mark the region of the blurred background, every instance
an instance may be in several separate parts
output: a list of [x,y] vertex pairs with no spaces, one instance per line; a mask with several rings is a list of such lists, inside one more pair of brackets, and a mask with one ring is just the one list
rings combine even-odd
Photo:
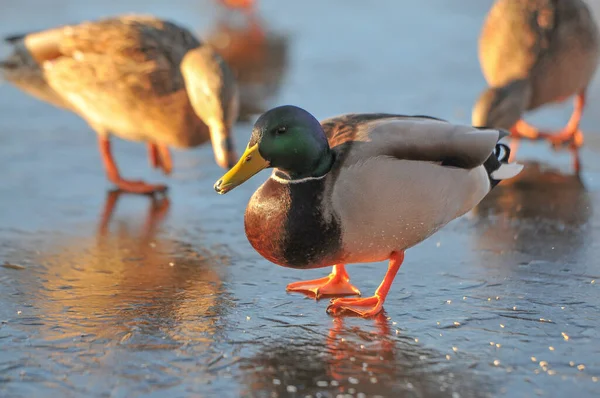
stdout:
[[[77,116],[38,101],[4,82],[0,84],[0,396],[173,396],[333,397],[338,396],[441,397],[597,395],[600,391],[600,291],[600,111],[599,75],[588,90],[588,103],[581,125],[586,141],[582,151],[583,173],[578,177],[572,174],[569,152],[555,152],[545,143],[522,143],[516,158],[527,165],[520,177],[502,184],[477,208],[409,252],[385,305],[385,313],[375,319],[333,319],[325,313],[326,303],[284,293],[287,282],[326,275],[327,270],[297,271],[276,267],[254,252],[244,236],[243,213],[248,199],[264,178],[254,178],[225,197],[216,195],[211,186],[223,173],[214,162],[210,145],[174,153],[175,171],[168,179],[149,169],[143,145],[115,140],[115,155],[126,174],[169,183],[169,196],[151,199],[111,192],[100,162],[94,131]],[[304,1],[258,0],[254,17],[226,9],[215,1],[0,1],[0,37],[124,13],[148,13],[180,23],[217,48],[237,73],[242,95],[242,116],[234,131],[238,149],[246,145],[254,119],[270,106],[295,104],[322,118],[348,112],[387,112],[430,115],[469,125],[472,105],[485,84],[477,58],[477,37],[492,0],[405,2],[381,0],[373,4],[354,0]],[[573,106],[571,101],[532,113],[527,119],[540,126],[557,129],[567,122]],[[347,267],[364,292],[374,292],[385,271],[385,263]],[[600,1],[589,0],[590,7],[600,18]],[[11,52],[8,46],[0,43],[0,58]]]

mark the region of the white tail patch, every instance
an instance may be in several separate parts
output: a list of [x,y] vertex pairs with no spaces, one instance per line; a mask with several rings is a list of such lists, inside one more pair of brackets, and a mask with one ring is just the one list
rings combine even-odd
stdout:
[[491,178],[495,180],[503,180],[515,177],[517,175],[521,172],[524,166],[520,164],[516,163],[511,163],[509,164],[501,164],[499,168],[490,174]]

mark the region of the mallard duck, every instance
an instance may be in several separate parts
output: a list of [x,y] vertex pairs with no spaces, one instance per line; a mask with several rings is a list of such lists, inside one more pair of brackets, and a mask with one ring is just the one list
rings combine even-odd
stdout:
[[327,310],[334,314],[347,311],[370,317],[380,311],[396,274],[404,260],[404,251],[422,241],[452,220],[468,212],[500,181],[517,175],[523,166],[505,162],[510,150],[498,141],[509,133],[497,130],[454,125],[439,119],[422,116],[406,116],[390,114],[350,114],[328,119],[320,123],[309,112],[294,106],[281,106],[266,112],[255,123],[248,146],[238,163],[215,184],[215,189],[220,195],[228,192],[265,168],[274,168],[270,177],[252,196],[245,212],[245,231],[250,244],[265,258],[281,266],[304,269],[333,266],[333,272],[327,278],[289,284],[287,290],[331,296],[359,294],[359,290],[350,283],[344,264],[390,260],[386,277],[371,298],[335,298]]
[[6,40],[14,45],[14,53],[0,64],[0,70],[8,81],[37,98],[76,113],[83,117],[96,132],[104,166],[109,180],[122,190],[135,193],[149,193],[166,189],[164,185],[153,185],[138,181],[127,180],[122,177],[112,156],[110,134],[134,141],[147,142],[151,165],[169,174],[173,166],[168,147],[190,148],[211,140],[216,161],[221,167],[230,168],[237,159],[230,134],[230,130],[238,115],[238,98],[237,85],[230,69],[220,56],[209,46],[202,44],[187,30],[172,23],[149,16],[133,16],[111,18],[11,37]]
[[[482,93],[474,106],[472,114],[472,124],[476,126],[488,126],[510,129],[513,137],[536,139],[545,138],[556,146],[568,144],[576,148],[583,144],[583,134],[578,128],[585,104],[586,90],[598,66],[599,50],[598,27],[585,2],[581,0],[497,0],[487,16],[479,40],[479,58],[484,76],[490,87]],[[524,113],[550,103],[561,102],[575,95],[574,111],[566,127],[555,133],[544,133],[521,120]]]

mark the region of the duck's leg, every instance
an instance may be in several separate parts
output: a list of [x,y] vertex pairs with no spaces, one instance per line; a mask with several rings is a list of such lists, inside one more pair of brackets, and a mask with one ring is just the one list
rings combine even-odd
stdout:
[[532,126],[523,120],[521,119],[510,129],[511,137],[514,138],[523,138],[533,140],[540,139],[540,133],[538,129]]
[[346,298],[334,299],[327,308],[327,312],[334,315],[338,315],[347,312],[356,314],[363,317],[368,317],[376,315],[383,309],[383,305],[393,281],[404,259],[404,251],[393,252],[390,258],[388,270],[382,282],[375,292],[374,296],[366,298]]
[[569,121],[563,129],[555,133],[542,133],[544,138],[546,138],[555,148],[563,145],[569,144],[570,147],[575,149],[580,147],[583,145],[584,139],[583,134],[579,128],[579,126],[585,105],[586,101],[586,93],[584,89],[575,97],[574,104],[574,109]]
[[149,162],[151,167],[155,169],[160,167],[160,160],[157,145],[151,142],[148,142],[147,145]]
[[360,291],[349,282],[349,277],[343,264],[338,264],[333,266],[333,270],[329,276],[323,278],[312,280],[296,282],[288,284],[286,288],[287,292],[299,292],[313,296],[317,299],[323,296],[337,296],[360,295]]
[[252,12],[255,1],[256,0],[219,0],[222,4],[228,8],[233,9],[241,9],[246,12]]
[[579,128],[580,121],[585,107],[586,97],[586,93],[583,89],[575,98],[574,110],[568,123],[563,129],[557,132],[553,133],[542,131],[530,125],[523,120],[519,120],[510,130],[512,138],[525,138],[535,140],[544,139],[549,141],[552,145],[556,147],[568,144],[572,148],[578,148],[582,146],[584,141],[583,134]]
[[582,170],[581,169],[581,162],[580,157],[579,148],[570,148],[571,153],[572,151],[573,167],[574,169],[576,174],[579,175]]
[[510,153],[509,157],[508,162],[511,163],[515,161],[517,152],[520,146],[520,139],[516,138],[512,138],[510,141],[509,145]]
[[170,175],[173,167],[171,155],[169,149],[166,145],[162,144],[157,145],[158,152],[160,157],[161,167],[165,175]]
[[172,160],[171,155],[169,149],[166,145],[162,144],[157,144],[151,142],[147,143],[149,160],[151,167],[155,168],[161,168],[166,175],[171,174],[172,170]]
[[99,149],[108,179],[123,191],[131,193],[142,194],[151,194],[157,192],[163,192],[168,188],[164,185],[154,185],[148,184],[142,181],[133,181],[124,179],[121,177],[111,151],[111,144],[108,136],[99,134],[98,139]]

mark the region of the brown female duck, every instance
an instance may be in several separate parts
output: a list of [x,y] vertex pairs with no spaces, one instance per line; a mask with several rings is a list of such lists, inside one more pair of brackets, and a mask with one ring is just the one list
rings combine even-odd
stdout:
[[[598,28],[588,7],[582,0],[497,0],[490,11],[484,24],[479,41],[479,58],[483,73],[490,87],[481,94],[473,109],[472,124],[476,126],[488,126],[509,129],[514,137],[536,139],[545,138],[555,145],[569,144],[576,149],[583,144],[583,135],[578,128],[585,104],[586,90],[597,68],[599,55],[599,45]],[[523,113],[551,103],[561,102],[575,95],[575,107],[570,120],[562,130],[554,133],[544,133],[522,121]]]
[[100,150],[108,179],[123,190],[135,193],[148,193],[164,190],[165,186],[123,179],[111,153],[110,134],[129,140],[147,142],[152,166],[159,167],[167,174],[171,173],[172,163],[168,147],[190,148],[211,140],[216,161],[221,166],[228,169],[237,159],[229,132],[238,115],[238,95],[236,82],[228,66],[212,48],[199,42],[189,31],[173,23],[148,16],[121,16],[12,37],[6,40],[14,45],[14,53],[0,64],[0,71],[8,81],[37,98],[78,114],[97,132]]

